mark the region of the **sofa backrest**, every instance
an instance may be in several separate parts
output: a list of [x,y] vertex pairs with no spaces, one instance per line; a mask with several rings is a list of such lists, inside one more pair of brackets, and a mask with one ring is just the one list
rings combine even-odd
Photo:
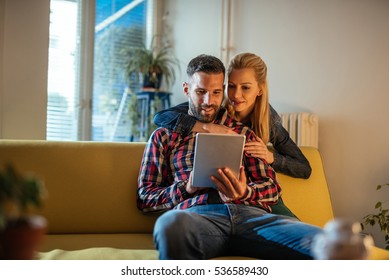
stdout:
[[42,210],[37,212],[48,219],[48,234],[71,233],[148,233],[152,232],[155,219],[155,215],[145,215],[137,209],[136,204],[137,179],[141,160],[146,143],[117,143],[40,141],[26,140],[0,140],[0,164],[11,162],[19,170],[24,173],[32,171],[44,181],[48,194]]
[[310,163],[312,170],[311,176],[307,179],[292,178],[283,174],[277,174],[277,177],[281,185],[283,192],[283,199],[285,203],[300,220],[312,224],[322,227],[325,223],[334,218],[331,200],[329,190],[326,179],[322,157],[318,149],[313,147],[300,147],[302,151]]
[[[22,173],[32,172],[43,180],[48,191],[44,206],[38,213],[44,215],[48,221],[48,234],[81,233],[151,233],[157,214],[144,214],[137,209],[136,202],[137,179],[145,143],[77,142],[26,140],[0,140],[0,167],[9,162],[13,164]],[[321,158],[317,148],[301,148],[311,163],[313,171],[309,180],[296,179],[280,174],[278,176],[284,191],[284,201],[301,220],[321,226],[333,216],[331,204]]]

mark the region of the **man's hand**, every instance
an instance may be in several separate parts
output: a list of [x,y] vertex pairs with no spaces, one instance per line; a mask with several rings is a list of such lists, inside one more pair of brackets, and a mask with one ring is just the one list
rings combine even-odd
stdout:
[[269,151],[267,147],[262,140],[262,139],[257,136],[256,137],[256,141],[246,142],[244,149],[244,152],[248,155],[265,160],[268,164],[272,164],[274,161],[274,157],[273,153]]
[[218,169],[218,177],[214,176],[211,176],[212,181],[216,184],[221,198],[223,202],[228,202],[233,200],[237,200],[243,198],[246,194],[247,189],[246,178],[243,165],[241,166],[239,180],[237,178],[232,171],[228,168],[224,168]]
[[188,194],[192,194],[200,190],[205,188],[202,187],[193,187],[192,184],[193,171],[191,171],[187,184],[185,185],[185,189]]
[[223,134],[237,134],[233,129],[226,126],[217,124],[209,123],[204,123],[199,121],[198,120],[192,130],[194,132],[212,133]]

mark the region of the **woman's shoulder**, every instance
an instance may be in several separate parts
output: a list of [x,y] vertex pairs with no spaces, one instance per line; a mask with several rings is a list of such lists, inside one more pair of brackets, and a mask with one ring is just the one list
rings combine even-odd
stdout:
[[270,112],[270,116],[269,120],[270,122],[269,124],[270,128],[271,128],[278,125],[282,124],[282,121],[280,116],[276,110],[269,104]]

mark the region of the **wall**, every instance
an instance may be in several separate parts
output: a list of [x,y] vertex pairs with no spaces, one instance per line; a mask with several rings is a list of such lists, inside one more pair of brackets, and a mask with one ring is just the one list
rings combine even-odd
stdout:
[[177,76],[176,82],[172,89],[173,95],[171,99],[172,103],[176,104],[187,101],[182,89],[182,82],[186,80],[186,65],[195,55],[204,53],[217,56],[219,57],[221,52],[221,20],[220,22],[222,4],[222,0],[198,0],[194,1],[186,0],[165,0],[165,11],[163,19],[164,29],[176,51],[176,54],[179,59],[181,70]]
[[[389,164],[389,130],[387,129],[389,121],[389,89],[387,81],[389,76],[389,1],[381,0],[310,1],[300,0],[284,1],[280,0],[266,1],[232,0],[232,10],[231,47],[234,53],[249,51],[259,54],[267,62],[271,103],[279,112],[308,111],[318,113],[320,120],[319,146],[322,153],[334,208],[336,216],[360,220],[366,214],[374,211],[375,202],[385,196],[389,199],[389,192],[375,192],[376,185],[389,182],[388,168]],[[169,4],[174,11],[170,19],[178,55],[185,61],[201,52],[217,54],[220,35],[215,28],[221,26],[220,5],[208,7],[207,3],[192,4],[188,1],[169,0]],[[173,100],[181,101],[181,91],[176,90]],[[376,234],[377,242],[382,245],[383,241]]]
[[4,85],[3,78],[3,46],[4,38],[3,40],[4,34],[4,26],[5,6],[5,0],[0,0],[0,139],[2,138],[3,114],[3,100],[3,83]]
[[0,135],[3,138],[16,139],[45,139],[46,133],[46,118],[47,90],[47,79],[48,51],[49,39],[48,35],[49,27],[49,0],[32,1],[28,0],[1,0],[0,6],[1,10],[0,22],[2,31],[0,31],[1,70],[0,71],[0,101],[1,116],[0,127]]

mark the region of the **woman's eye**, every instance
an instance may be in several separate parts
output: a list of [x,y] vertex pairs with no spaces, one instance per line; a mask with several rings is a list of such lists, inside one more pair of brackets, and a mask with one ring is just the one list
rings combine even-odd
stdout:
[[230,85],[229,83],[228,88],[232,89],[236,87],[234,85]]
[[242,87],[243,90],[250,90],[250,87]]

